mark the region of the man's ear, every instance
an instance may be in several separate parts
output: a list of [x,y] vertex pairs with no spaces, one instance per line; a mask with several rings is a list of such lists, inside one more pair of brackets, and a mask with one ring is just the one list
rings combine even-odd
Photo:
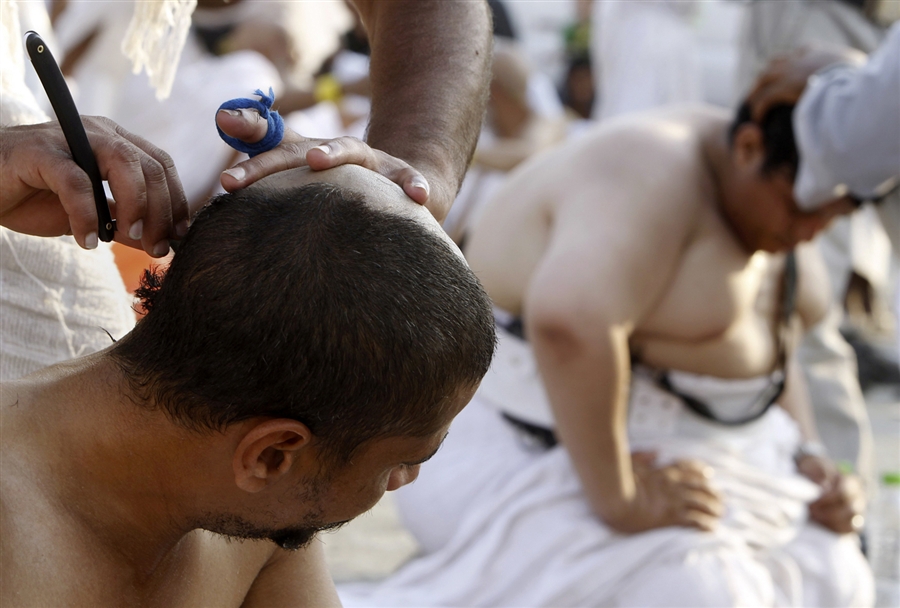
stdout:
[[300,452],[312,444],[313,434],[306,425],[296,420],[279,418],[261,422],[253,426],[244,434],[235,450],[233,457],[233,469],[236,485],[243,490],[254,493],[259,491],[283,478],[299,459]]
[[738,126],[733,137],[732,150],[732,155],[739,169],[761,170],[765,156],[765,150],[762,131],[758,125],[748,122]]

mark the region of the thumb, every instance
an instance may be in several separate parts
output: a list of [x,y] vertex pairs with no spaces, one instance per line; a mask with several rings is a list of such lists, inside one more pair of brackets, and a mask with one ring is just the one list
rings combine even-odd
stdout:
[[227,135],[251,144],[262,140],[266,135],[268,128],[268,124],[255,109],[247,108],[240,109],[220,109],[216,115],[216,125]]

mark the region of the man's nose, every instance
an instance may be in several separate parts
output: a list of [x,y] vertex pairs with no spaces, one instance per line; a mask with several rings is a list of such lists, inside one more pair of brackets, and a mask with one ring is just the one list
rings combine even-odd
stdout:
[[392,471],[387,487],[387,491],[394,491],[416,480],[419,474],[421,464],[408,467],[398,467]]

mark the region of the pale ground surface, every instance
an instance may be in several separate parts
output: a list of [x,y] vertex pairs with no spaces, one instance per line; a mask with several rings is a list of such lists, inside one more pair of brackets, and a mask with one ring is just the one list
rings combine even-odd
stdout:
[[[392,494],[388,492],[381,501],[369,512],[355,520],[337,532],[321,535],[329,566],[336,583],[354,580],[373,580],[387,576],[415,554],[417,550],[416,540],[400,524]],[[900,470],[900,387],[883,385],[871,389],[867,394],[867,402],[875,438],[876,468],[878,473]]]
[[320,535],[320,540],[324,543],[326,559],[334,580],[338,583],[357,580],[376,580],[387,576],[415,554],[418,549],[416,540],[401,525],[394,502],[392,493],[386,493],[379,503],[371,510],[335,532]]

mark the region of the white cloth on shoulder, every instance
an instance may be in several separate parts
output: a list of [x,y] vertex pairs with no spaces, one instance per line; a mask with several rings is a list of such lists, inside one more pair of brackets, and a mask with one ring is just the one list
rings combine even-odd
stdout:
[[83,251],[71,237],[44,238],[25,235],[0,227],[0,380],[11,380],[31,373],[54,363],[95,352],[111,345],[113,339],[120,339],[133,327],[135,320],[131,297],[126,290],[109,245],[104,242],[94,251]]
[[[817,497],[817,487],[794,471],[792,456],[800,437],[796,426],[783,410],[774,406],[758,420],[738,427],[719,426],[688,411],[678,399],[662,391],[643,373],[634,374],[628,431],[634,450],[654,449],[661,463],[688,458],[704,461],[715,469],[714,483],[724,496],[726,512],[716,531],[708,533],[675,526],[632,535],[615,533],[595,517],[587,503],[567,453],[560,446],[546,451],[527,446],[517,429],[503,420],[495,403],[482,388],[456,420],[441,451],[423,469],[417,482],[398,491],[397,500],[404,522],[422,546],[423,553],[384,581],[339,586],[344,606],[808,606],[871,605],[872,576],[852,536],[839,536],[806,521],[806,503]],[[518,356],[531,356],[526,344],[519,340]],[[517,340],[501,330],[501,341]],[[507,358],[501,355],[494,364],[504,366]]]

